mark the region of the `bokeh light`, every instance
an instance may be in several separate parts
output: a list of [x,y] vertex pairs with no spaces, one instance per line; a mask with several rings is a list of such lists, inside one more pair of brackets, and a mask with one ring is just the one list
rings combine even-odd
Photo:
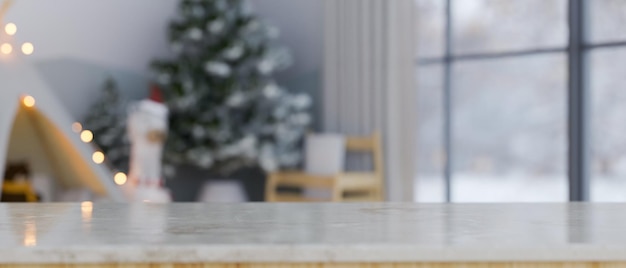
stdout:
[[114,182],[118,185],[124,185],[127,181],[127,176],[126,174],[122,172],[119,172],[114,175]]
[[31,55],[34,51],[34,47],[32,43],[27,42],[23,44],[21,48],[23,53],[26,55]]
[[80,133],[82,130],[82,124],[78,122],[74,122],[72,125],[72,130],[76,133]]
[[6,54],[6,55],[10,54],[13,50],[13,48],[11,44],[5,43],[0,46],[0,51],[2,54]]
[[30,108],[34,107],[36,102],[34,98],[35,97],[29,96],[31,95],[27,95],[22,98],[22,102],[26,107]]
[[8,35],[12,36],[16,34],[17,30],[17,26],[13,23],[9,23],[5,25],[5,31]]
[[104,162],[105,158],[104,154],[102,152],[98,151],[97,151],[92,154],[92,160],[97,164],[102,164]]
[[83,130],[80,135],[81,140],[86,143],[88,143],[92,141],[94,136],[93,137],[93,133],[89,130]]

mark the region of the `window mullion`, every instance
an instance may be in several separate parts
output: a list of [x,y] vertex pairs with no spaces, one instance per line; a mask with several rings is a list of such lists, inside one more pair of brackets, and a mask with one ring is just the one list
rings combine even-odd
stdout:
[[453,156],[452,137],[452,90],[451,86],[452,66],[452,44],[453,40],[452,35],[452,6],[451,0],[446,0],[445,15],[445,44],[444,59],[443,104],[444,123],[443,127],[444,141],[443,140],[445,155],[444,173],[445,187],[445,198],[446,202],[452,202],[452,160]]
[[588,133],[588,107],[589,109],[587,94],[585,87],[585,75],[584,71],[585,67],[584,46],[584,15],[583,0],[569,0],[568,11],[569,37],[568,60],[568,149],[569,147],[568,158],[569,198],[570,201],[589,201],[589,178],[588,161],[589,154]]

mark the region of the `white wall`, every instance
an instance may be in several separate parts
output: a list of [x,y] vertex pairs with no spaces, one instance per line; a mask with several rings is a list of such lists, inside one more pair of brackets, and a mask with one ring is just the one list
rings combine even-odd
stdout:
[[153,58],[167,53],[164,30],[169,17],[173,14],[177,1],[173,0],[131,0],[108,0],[104,1],[88,0],[58,0],[52,1],[30,0],[17,0],[7,15],[6,21],[15,22],[18,26],[18,32],[15,37],[17,42],[30,41],[35,44],[36,52],[32,57],[33,60],[41,60],[63,58],[78,59],[111,67],[121,68],[138,72],[145,72],[147,63]]
[[[75,117],[80,118],[84,115],[106,77],[112,75],[117,79],[125,96],[134,99],[144,96],[147,92],[148,64],[155,58],[168,56],[165,28],[177,6],[178,0],[56,0],[52,1],[32,0],[16,0],[14,5],[9,11],[4,22],[15,22],[19,28],[13,43],[32,42],[35,46],[35,52],[30,59],[36,64],[42,75],[63,98],[69,110]],[[322,0],[252,0],[260,16],[275,24],[281,31],[280,40],[293,51],[295,63],[292,68],[279,76],[280,81],[292,89],[310,92],[317,98],[319,84],[322,53]]]

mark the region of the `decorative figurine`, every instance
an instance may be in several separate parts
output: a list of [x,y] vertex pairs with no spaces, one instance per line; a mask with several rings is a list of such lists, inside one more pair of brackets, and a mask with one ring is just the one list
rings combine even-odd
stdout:
[[162,186],[162,178],[161,174],[162,166],[162,153],[168,126],[168,108],[163,104],[159,89],[154,86],[151,89],[150,99],[142,100],[133,104],[129,107],[128,128],[128,134],[131,145],[130,161],[129,180],[131,187],[131,198],[133,201],[146,202],[171,202],[170,192]]

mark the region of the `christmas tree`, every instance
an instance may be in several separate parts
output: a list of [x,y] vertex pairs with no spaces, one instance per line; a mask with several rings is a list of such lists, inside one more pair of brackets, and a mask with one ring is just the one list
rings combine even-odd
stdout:
[[309,110],[311,98],[304,94],[293,94],[278,85],[273,78],[274,74],[288,66],[291,60],[288,51],[274,44],[279,31],[265,23],[253,14],[250,0],[182,0],[179,6],[179,14],[169,27],[170,46],[174,55],[173,59],[155,61],[152,65],[158,83],[163,91],[166,103],[170,109],[170,130],[164,154],[166,174],[171,174],[172,167],[182,164],[190,164],[203,168],[225,173],[247,166],[259,166],[267,171],[298,166],[302,158],[300,142],[311,121]]
[[104,85],[102,94],[95,104],[91,106],[90,112],[83,123],[83,129],[93,132],[93,141],[105,155],[108,163],[115,171],[127,172],[128,168],[129,154],[130,148],[126,133],[126,112],[124,103],[121,101],[116,83],[112,78],[108,78]]

